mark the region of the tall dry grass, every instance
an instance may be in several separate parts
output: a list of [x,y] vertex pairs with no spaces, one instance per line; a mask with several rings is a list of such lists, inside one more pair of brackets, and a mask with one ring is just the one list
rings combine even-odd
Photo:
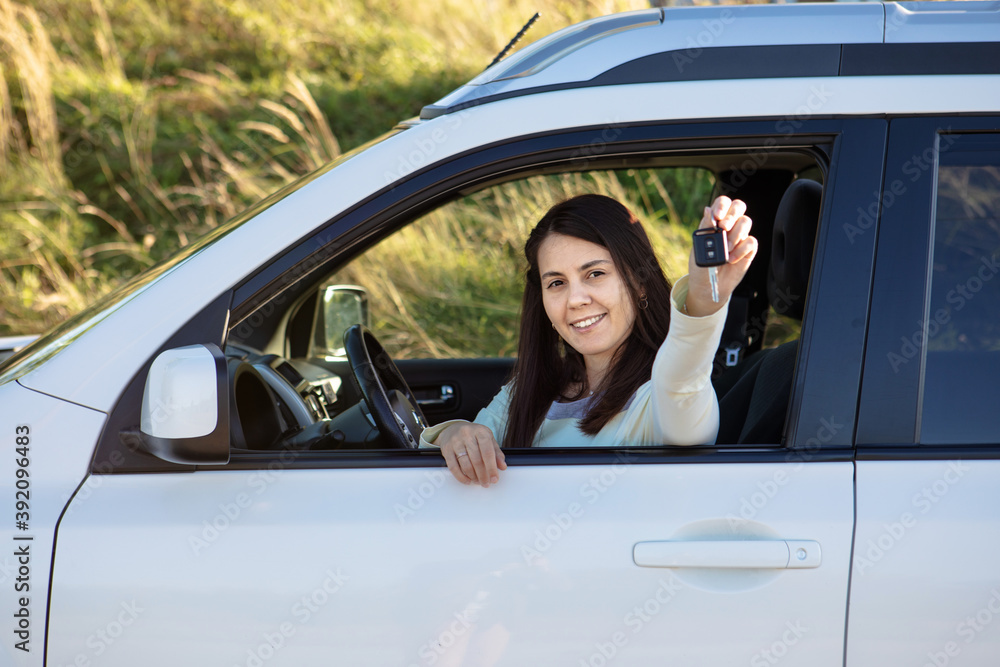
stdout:
[[524,42],[589,16],[645,6],[645,2],[615,0],[568,3],[557,0],[399,2],[395,0],[319,0],[308,3],[286,0],[254,4],[191,0],[178,4],[149,0],[35,0],[30,4],[0,0],[0,334],[41,332],[281,186],[338,155],[344,142],[349,148],[371,138],[482,69],[537,8],[544,16]]

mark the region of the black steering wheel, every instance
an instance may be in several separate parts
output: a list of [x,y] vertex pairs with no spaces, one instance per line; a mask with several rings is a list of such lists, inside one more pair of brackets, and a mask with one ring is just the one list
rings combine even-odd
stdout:
[[418,448],[420,435],[427,425],[427,421],[415,397],[394,363],[373,334],[364,325],[356,324],[347,329],[344,336],[345,350],[356,382],[379,431],[393,447],[412,449]]

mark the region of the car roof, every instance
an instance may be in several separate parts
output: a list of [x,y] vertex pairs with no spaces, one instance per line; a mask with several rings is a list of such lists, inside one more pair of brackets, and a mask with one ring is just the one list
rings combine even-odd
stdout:
[[628,12],[594,19],[560,30],[515,53],[432,105],[425,106],[420,117],[425,120],[500,99],[555,90],[625,84],[699,80],[817,76],[869,76],[931,74],[1000,74],[1000,1],[961,1],[955,2],[819,3],[661,8]]

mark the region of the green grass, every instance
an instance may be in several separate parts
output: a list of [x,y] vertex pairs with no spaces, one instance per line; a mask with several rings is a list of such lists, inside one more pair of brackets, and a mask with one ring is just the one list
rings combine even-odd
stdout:
[[286,183],[379,134],[478,73],[536,9],[544,14],[525,42],[588,17],[648,6],[640,0],[566,2],[562,0],[512,0],[478,3],[458,1],[333,0],[218,3],[212,0],[35,0],[30,4],[0,0],[0,335],[41,332]]
[[[0,0],[0,335],[42,332],[279,188],[415,114],[482,70],[537,9],[543,16],[521,44],[592,16],[648,7],[646,0],[493,0],[471,3],[460,0],[329,0],[219,3],[215,0],[34,0],[30,5]],[[484,356],[513,354],[523,271],[521,249],[528,230],[552,203],[580,192],[601,192],[621,199],[643,218],[670,278],[684,274],[689,236],[712,189],[711,175],[695,168],[592,173],[533,178],[492,188],[457,201],[389,239],[343,272],[336,280],[364,284],[371,293],[376,330],[396,356]]]
[[[279,188],[412,116],[482,70],[537,9],[543,15],[522,44],[589,17],[649,6],[644,0],[511,0],[470,3],[459,0],[333,0],[218,3],[214,0],[35,0],[30,4],[0,0],[0,335],[41,333]],[[455,202],[386,242],[346,271],[344,281],[364,283],[371,291],[377,330],[397,356],[507,355],[513,353],[523,270],[520,248],[529,229],[551,203],[581,192],[602,192],[622,199],[644,219],[670,277],[685,273],[687,238],[713,185],[709,174],[692,168],[539,177],[490,189]]]

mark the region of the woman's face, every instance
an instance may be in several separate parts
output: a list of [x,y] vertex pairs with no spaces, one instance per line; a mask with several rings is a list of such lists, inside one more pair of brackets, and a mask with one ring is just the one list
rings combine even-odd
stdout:
[[623,278],[606,248],[575,237],[552,233],[541,242],[538,252],[538,263],[544,308],[548,317],[563,340],[584,356],[588,370],[605,369],[616,351],[624,342],[631,332],[635,318],[635,310]]

